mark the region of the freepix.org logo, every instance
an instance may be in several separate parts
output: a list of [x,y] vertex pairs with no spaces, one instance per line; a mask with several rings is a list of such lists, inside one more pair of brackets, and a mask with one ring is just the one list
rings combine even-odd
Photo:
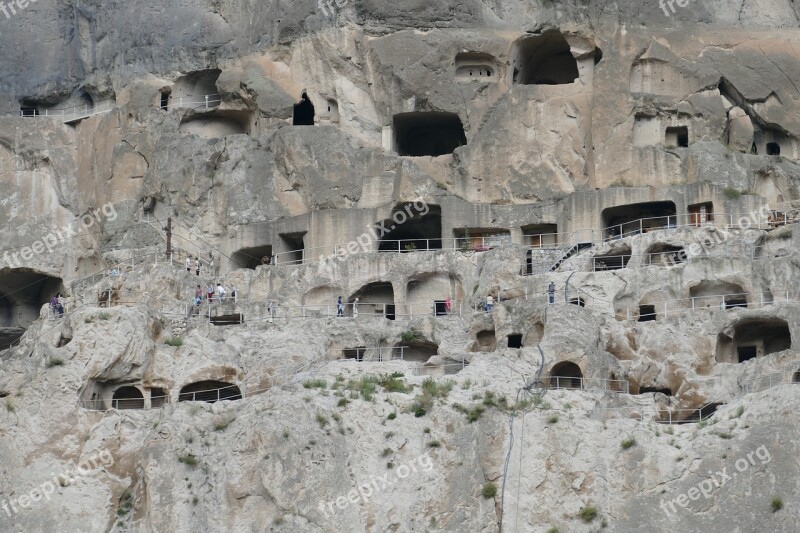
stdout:
[[36,2],[38,0],[12,0],[9,2],[7,2],[0,0],[0,11],[4,14],[6,19],[10,19],[12,16],[17,14],[17,9],[22,10],[26,8],[31,4]]
[[104,220],[112,222],[116,219],[118,215],[113,204],[109,203],[96,210],[87,213],[80,218],[78,222],[57,230],[45,235],[40,239],[14,252],[4,251],[1,264],[7,265],[13,268],[20,268],[23,261],[30,261],[35,256],[45,253],[51,253],[60,245],[65,243],[74,238],[84,235],[96,224],[100,223]]
[[[683,8],[687,7],[692,0],[659,0],[659,4],[661,8],[668,17],[676,13],[676,9],[675,5],[677,4],[678,7]],[[668,7],[671,12],[668,11]]]

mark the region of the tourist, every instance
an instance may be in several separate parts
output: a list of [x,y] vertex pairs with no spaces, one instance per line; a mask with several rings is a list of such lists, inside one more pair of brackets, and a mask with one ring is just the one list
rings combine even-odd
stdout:
[[341,296],[338,297],[337,306],[337,317],[343,317],[344,315],[344,307],[345,307]]
[[200,276],[201,266],[201,264],[198,256],[197,258],[196,256],[195,261],[196,275],[199,276]]
[[352,305],[353,312],[353,316],[355,319],[358,315],[358,310],[359,298],[355,298],[355,299]]
[[231,289],[231,297],[234,303],[236,303],[238,302],[237,293],[238,292],[235,286],[232,286]]
[[451,312],[452,308],[452,301],[450,297],[447,297],[445,301],[445,311],[448,316]]
[[268,304],[268,319],[269,323],[273,323],[274,314],[275,310],[275,302],[274,300],[270,300]]
[[485,308],[487,313],[491,313],[493,309],[494,304],[494,300],[493,296],[490,294],[486,297]]
[[60,318],[63,314],[63,308],[60,303],[59,299],[60,293],[57,293],[51,297],[50,304],[51,310],[53,314],[54,318]]
[[215,291],[215,289],[213,285],[208,285],[207,290],[207,299],[209,304],[213,303]]
[[548,291],[549,303],[551,305],[555,303],[555,291],[556,287],[554,282],[551,282],[548,287]]
[[224,287],[221,283],[218,283],[216,290],[219,300],[220,303],[224,303],[225,295],[226,295],[226,291]]
[[191,260],[190,256],[187,256],[185,263],[186,269],[186,271],[190,273],[191,271]]

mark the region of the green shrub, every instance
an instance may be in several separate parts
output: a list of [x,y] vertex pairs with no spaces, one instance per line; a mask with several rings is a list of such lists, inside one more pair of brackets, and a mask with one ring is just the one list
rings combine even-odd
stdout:
[[432,448],[437,448],[441,447],[441,443],[437,440],[432,440],[427,443],[428,446]]
[[584,522],[588,523],[592,521],[597,517],[598,511],[594,506],[588,504],[588,506],[581,508],[578,515]]
[[486,482],[483,486],[481,492],[482,496],[486,499],[490,499],[495,497],[497,493],[497,488],[495,484],[491,482]]
[[393,454],[393,450],[392,449],[387,447],[381,453],[381,457],[384,458],[388,457]]
[[190,466],[195,466],[198,464],[198,460],[194,455],[190,454],[186,454],[186,455],[181,456],[178,458],[179,462]]
[[723,192],[730,199],[737,199],[741,197],[743,193],[739,190],[735,188],[731,187],[726,187]]
[[621,442],[621,447],[626,450],[630,448],[636,444],[636,442],[635,438],[629,438],[631,439],[626,439]]
[[378,384],[384,388],[388,392],[393,392],[408,393],[414,388],[401,379],[403,375],[399,373],[394,373],[390,375],[383,375],[378,378]]
[[171,337],[167,339],[166,339],[164,343],[169,346],[175,347],[179,347],[183,345],[183,339],[179,337]]
[[397,415],[396,411],[391,413],[389,413],[389,415],[387,417],[388,420],[392,420],[396,419]]
[[411,329],[401,333],[401,340],[405,343],[410,343],[416,340],[422,336],[417,330]]
[[547,420],[547,423],[551,425],[555,424],[559,421],[559,417],[556,415],[550,415]]
[[348,384],[347,388],[352,391],[350,396],[357,399],[360,395],[365,401],[372,401],[377,387],[377,378],[374,376],[365,376],[358,380],[351,380]]
[[777,512],[783,508],[783,503],[781,498],[777,497],[776,497],[772,499],[771,504],[771,508],[773,513]]
[[320,427],[324,428],[328,423],[328,419],[323,414],[319,413],[317,413],[316,417],[316,421],[319,423]]
[[102,312],[97,315],[100,320],[108,320],[112,317],[111,316],[109,313],[105,312]]
[[418,402],[414,402],[411,407],[411,411],[413,412],[415,417],[419,418],[425,415],[427,411],[426,410],[424,406],[423,406]]
[[303,381],[303,387],[307,389],[318,388],[323,389],[327,389],[327,381],[324,379],[315,379],[311,380]]
[[52,358],[47,361],[47,367],[49,368],[59,366],[63,366],[64,362],[62,359],[58,358]]
[[337,403],[337,407],[345,407],[349,402],[349,400],[346,400],[348,399],[343,397],[339,399]]

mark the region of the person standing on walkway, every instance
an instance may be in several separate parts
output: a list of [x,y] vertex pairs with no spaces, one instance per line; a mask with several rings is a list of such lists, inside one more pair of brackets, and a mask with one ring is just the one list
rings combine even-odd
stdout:
[[343,317],[344,315],[344,304],[341,296],[338,297],[337,306],[337,317]]
[[447,315],[450,315],[452,308],[452,301],[450,297],[447,297],[445,301],[445,311]]
[[493,295],[489,294],[486,299],[485,307],[487,313],[491,313],[493,309],[494,304],[494,300]]
[[220,303],[224,303],[225,295],[226,295],[226,291],[224,287],[221,283],[218,283],[216,290],[219,300]]
[[273,320],[275,312],[275,302],[274,300],[270,300],[268,304],[268,309],[267,307],[268,315],[268,319],[269,323],[273,323]]
[[186,269],[186,271],[190,273],[191,271],[191,260],[190,256],[187,256],[185,263]]
[[554,304],[555,302],[555,291],[556,287],[554,282],[551,282],[548,287],[548,300],[550,305]]
[[209,304],[213,303],[215,291],[215,289],[213,285],[208,285],[207,288],[207,299]]
[[200,276],[201,266],[201,264],[198,256],[197,258],[196,256],[195,261],[196,275],[199,276]]
[[358,314],[358,310],[359,298],[355,298],[355,299],[352,305],[353,311],[353,317],[356,318],[357,318]]

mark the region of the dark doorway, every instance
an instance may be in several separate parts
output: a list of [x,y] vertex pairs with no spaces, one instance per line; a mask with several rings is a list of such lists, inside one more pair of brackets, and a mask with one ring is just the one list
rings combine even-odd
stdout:
[[579,297],[580,298],[574,298],[569,300],[569,303],[574,305],[578,305],[580,307],[585,307],[585,303],[584,299]]
[[689,134],[688,127],[684,126],[678,127],[667,127],[665,135],[665,144],[669,147],[688,147],[689,143]]
[[605,209],[602,213],[602,218],[607,234],[607,238],[619,238],[655,230],[677,226],[676,209],[675,203],[671,201],[661,201],[624,205]]
[[131,386],[125,386],[115,390],[112,401],[112,408],[117,410],[136,409],[144,409],[144,398],[142,393],[138,388]]
[[672,392],[669,388],[647,387],[641,387],[639,391],[640,394],[655,393],[660,393],[665,395],[669,397],[673,396]]
[[166,404],[168,399],[167,394],[165,390],[160,388],[153,388],[150,390],[151,406],[153,408],[157,408],[161,407]]
[[396,319],[396,310],[395,305],[386,304],[386,311],[385,318],[392,321]]
[[738,356],[739,364],[746,361],[757,357],[757,351],[758,351],[756,346],[739,346],[737,352],[738,350]]
[[539,36],[526,37],[518,43],[513,68],[513,83],[525,85],[556,85],[573,83],[579,76],[577,62],[571,52],[570,45],[562,34],[558,32],[549,32]]
[[562,362],[554,366],[550,376],[550,386],[554,388],[581,389],[582,381],[582,373],[579,367],[575,363],[569,362]]
[[781,153],[780,145],[774,142],[770,142],[766,144],[766,149],[767,155],[775,156],[779,156]]
[[162,90],[160,93],[160,109],[167,110],[169,105],[169,102],[170,92],[166,90]]
[[427,205],[428,211],[423,217],[414,209],[413,204],[399,205],[394,209],[392,218],[387,219],[380,224],[390,231],[382,236],[379,245],[379,251],[406,252],[437,250],[442,249],[442,235],[441,210],[439,206]]
[[436,316],[445,316],[448,314],[447,310],[447,306],[445,301],[434,301],[435,315]]
[[343,357],[346,359],[351,359],[361,363],[364,359],[367,348],[365,347],[356,347],[356,348],[343,349]]
[[234,253],[231,257],[237,267],[255,270],[258,266],[272,264],[272,245],[265,246],[261,246],[241,249]]
[[179,402],[190,401],[200,401],[209,403],[213,403],[224,400],[238,400],[242,399],[241,391],[238,386],[229,383],[212,380],[193,383],[188,385],[181,389],[179,397]]
[[303,264],[304,260],[304,240],[305,232],[300,233],[286,234],[281,234],[280,237],[286,251],[285,253],[281,254],[280,258],[277,262],[281,264]]
[[639,305],[639,313],[638,322],[656,321],[657,317],[654,305]]
[[399,155],[412,157],[431,156],[435,157],[452,153],[460,146],[466,145],[467,141],[463,125],[458,115],[454,113],[438,112],[414,112],[395,115],[393,121],[397,151]]
[[508,344],[507,344],[509,348],[519,349],[523,347],[522,338],[522,334],[512,334],[508,336]]
[[313,104],[307,94],[304,92],[299,103],[294,106],[293,115],[293,125],[298,126],[313,126],[315,123],[315,109]]

